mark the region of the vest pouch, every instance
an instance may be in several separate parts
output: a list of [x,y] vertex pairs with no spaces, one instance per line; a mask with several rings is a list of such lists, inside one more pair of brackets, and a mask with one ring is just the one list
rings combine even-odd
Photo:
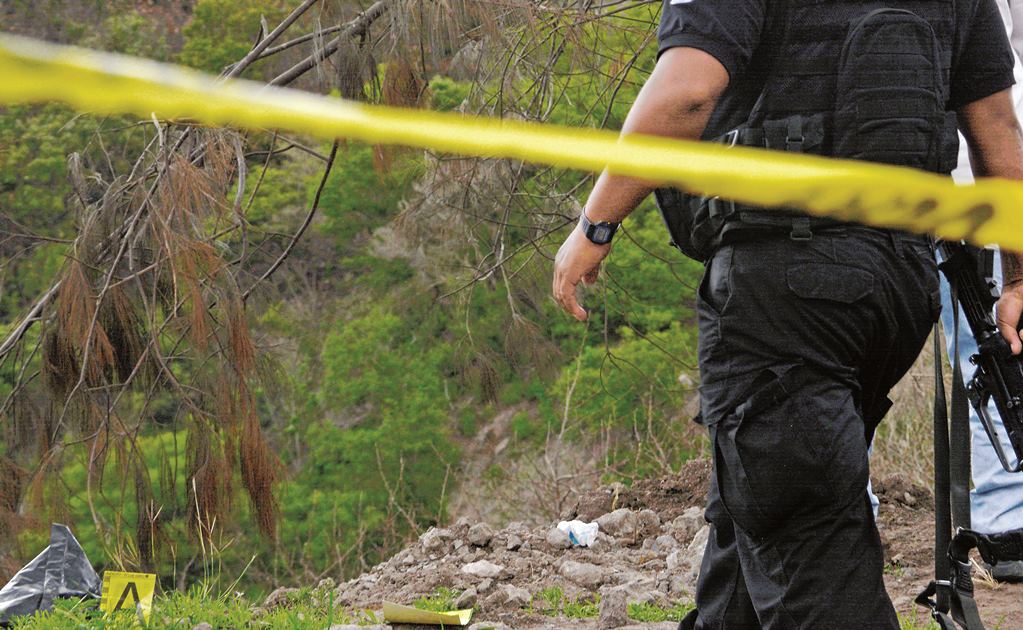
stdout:
[[[655,189],[654,194],[656,203],[671,239],[670,244],[680,250],[684,255],[702,263],[709,259],[720,244],[722,232],[726,222],[736,212],[734,204],[716,197],[708,197],[691,194],[677,189],[664,187]],[[712,141],[730,146],[742,144],[750,130],[746,128],[740,128],[731,131]]]
[[711,212],[712,199],[686,193],[674,188],[659,188],[654,191],[655,200],[671,239],[671,244],[687,256],[702,263],[712,255],[720,241],[720,234],[725,221]]
[[880,9],[871,12],[853,25],[845,41],[838,65],[834,122],[834,156],[912,167],[933,171],[942,170],[946,115],[945,106],[946,100],[939,42],[931,24],[914,13],[899,9]]

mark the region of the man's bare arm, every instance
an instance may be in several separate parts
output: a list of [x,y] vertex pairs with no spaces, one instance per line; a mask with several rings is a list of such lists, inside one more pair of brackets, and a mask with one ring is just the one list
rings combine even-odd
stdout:
[[[695,48],[677,47],[664,52],[633,105],[623,125],[622,134],[642,134],[687,139],[698,139],[706,126],[717,101],[729,82],[728,73],[717,59],[705,52]],[[620,222],[654,189],[655,184],[627,177],[609,175],[606,171],[599,177],[586,204],[587,216],[594,221]]]
[[[660,58],[653,72],[642,89],[623,126],[622,134],[642,134],[691,139],[699,138],[707,124],[717,101],[729,82],[728,73],[718,60],[707,53],[694,48],[678,47],[667,50]],[[555,262],[553,285],[554,298],[565,311],[580,320],[586,320],[587,313],[578,303],[575,290],[580,281],[590,284],[596,281],[600,263],[610,250],[610,245],[594,245],[577,226],[559,249]],[[634,178],[610,175],[605,171],[599,177],[587,202],[585,212],[591,221],[621,222],[653,189],[656,184]]]
[[[999,177],[1023,181],[1023,133],[1012,102],[1010,90],[1005,90],[967,105],[958,111],[959,124],[970,146],[974,174],[978,176]],[[1011,345],[1014,353],[1019,354],[1023,349],[1023,343],[1018,328],[1023,308],[1023,253],[1010,251],[1002,248],[1003,292],[997,306],[996,315],[1001,332]],[[1022,202],[1018,211],[1023,212]]]

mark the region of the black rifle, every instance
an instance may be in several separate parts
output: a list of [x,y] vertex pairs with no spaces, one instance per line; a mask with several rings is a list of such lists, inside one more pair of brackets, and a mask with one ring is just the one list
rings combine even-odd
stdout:
[[[970,474],[968,411],[963,395],[975,409],[1004,469],[1009,472],[1020,472],[1023,468],[1023,360],[1011,352],[1010,346],[998,329],[992,312],[999,295],[993,275],[994,252],[957,242],[939,242],[942,261],[940,268],[948,280],[956,306],[954,330],[945,332],[958,340],[959,308],[964,315],[979,349],[969,360],[977,369],[964,389],[958,355],[954,356],[952,421],[949,425],[942,375],[940,343],[935,329],[936,400],[935,407],[935,579],[916,599],[917,603],[930,609],[933,618],[942,630],[985,630],[974,596],[970,551],[975,547],[989,564],[1023,559],[1023,529],[997,534],[983,534],[970,529],[969,479]],[[1015,464],[1006,455],[998,430],[988,408],[993,400],[1016,456]]]
[[[1004,469],[1009,472],[1023,472],[1023,359],[1023,355],[1013,355],[1010,346],[999,331],[992,313],[999,296],[993,274],[994,250],[971,247],[961,242],[941,241],[939,246],[943,261],[940,267],[951,287],[953,296],[959,305],[977,342],[978,352],[970,360],[976,367],[975,374],[967,385],[968,398],[979,417]],[[988,407],[990,401],[994,402],[1015,454],[1015,463],[1009,460]]]

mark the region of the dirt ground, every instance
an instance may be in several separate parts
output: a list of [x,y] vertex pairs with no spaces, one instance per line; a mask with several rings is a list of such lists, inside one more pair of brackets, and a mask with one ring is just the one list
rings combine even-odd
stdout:
[[[874,487],[881,501],[879,516],[880,530],[886,553],[886,585],[899,613],[922,620],[926,618],[924,610],[913,603],[915,597],[933,577],[934,530],[933,498],[928,490],[908,483],[897,475],[875,481]],[[1023,628],[1023,584],[1005,584],[996,582],[974,570],[975,595],[984,621],[988,628],[1012,629]]]
[[[569,601],[587,601],[599,593],[607,602],[615,592],[630,603],[646,602],[665,608],[690,600],[707,532],[701,510],[711,469],[707,460],[688,463],[678,476],[638,482],[631,489],[616,483],[584,495],[562,518],[599,522],[601,533],[593,548],[574,547],[554,526],[531,528],[514,522],[502,529],[463,520],[447,528],[430,530],[415,543],[367,573],[338,587],[338,603],[368,609],[380,609],[383,599],[408,604],[443,587],[463,592],[461,605],[479,608],[474,623],[529,629],[580,628],[674,628],[671,623],[615,625],[610,603],[602,613],[606,618],[576,619],[551,611],[538,594],[558,588]],[[928,613],[912,602],[933,576],[933,500],[928,490],[894,476],[873,480],[881,502],[879,524],[886,555],[885,581],[899,613],[925,626]],[[976,596],[988,628],[1023,628],[1023,585],[999,584],[979,576],[976,580]]]

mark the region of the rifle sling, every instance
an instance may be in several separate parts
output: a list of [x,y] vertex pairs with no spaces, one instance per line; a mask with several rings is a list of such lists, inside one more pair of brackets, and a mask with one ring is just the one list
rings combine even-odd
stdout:
[[[969,409],[958,350],[959,316],[958,301],[953,293],[954,314],[953,369],[951,429],[943,375],[941,334],[937,323],[934,328],[935,397],[934,406],[935,522],[935,579],[915,600],[917,604],[930,608],[932,617],[942,630],[985,630],[973,594],[972,572],[968,550],[977,545],[976,537],[969,537],[970,511],[969,497],[970,453]],[[953,521],[957,528],[956,537],[952,537]]]

